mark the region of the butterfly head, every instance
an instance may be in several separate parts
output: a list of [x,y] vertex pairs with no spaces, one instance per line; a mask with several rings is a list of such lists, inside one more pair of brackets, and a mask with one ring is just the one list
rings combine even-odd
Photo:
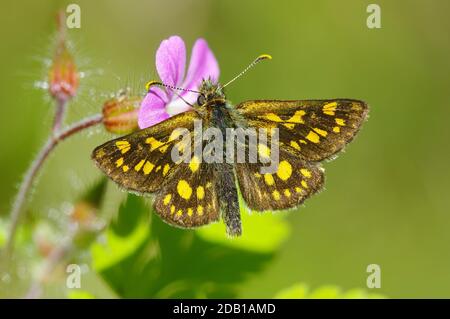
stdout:
[[198,106],[202,106],[213,103],[221,102],[225,103],[226,99],[223,89],[217,84],[210,79],[205,79],[207,80],[203,80],[199,90],[199,94],[197,100],[197,104]]

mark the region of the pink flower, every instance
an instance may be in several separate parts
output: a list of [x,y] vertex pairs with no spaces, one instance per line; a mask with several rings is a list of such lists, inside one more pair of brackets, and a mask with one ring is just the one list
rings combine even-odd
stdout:
[[[218,63],[208,45],[204,39],[198,39],[194,44],[190,61],[186,76],[185,75],[186,53],[186,48],[183,40],[178,36],[171,36],[170,38],[162,41],[156,53],[156,68],[162,82],[168,85],[194,90],[198,90],[202,80],[210,78],[213,82],[217,82],[220,73]],[[153,86],[144,98],[141,104],[138,117],[138,124],[141,129],[154,125],[176,114],[187,111],[190,107],[170,89],[162,88]],[[193,105],[196,101],[198,94],[192,92],[178,91],[176,92]]]

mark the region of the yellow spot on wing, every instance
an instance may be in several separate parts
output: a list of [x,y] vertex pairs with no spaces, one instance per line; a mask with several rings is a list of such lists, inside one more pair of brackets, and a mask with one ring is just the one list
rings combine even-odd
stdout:
[[120,167],[123,163],[124,161],[123,157],[119,158],[115,163],[116,163],[116,167]]
[[190,162],[189,165],[189,167],[192,172],[196,172],[198,170],[200,163],[200,161],[198,157],[197,156],[193,156],[193,157]]
[[336,108],[337,106],[337,102],[331,102],[326,104],[325,104],[322,109],[323,113],[331,116],[335,115]]
[[272,175],[268,173],[267,173],[265,174],[264,175],[265,183],[270,186],[273,185],[274,185],[274,179]]
[[203,199],[205,194],[203,186],[198,186],[196,191],[197,195],[197,197],[200,201],[201,200]]
[[306,182],[306,181],[303,180],[302,179],[301,184],[304,188],[308,188],[308,186]]
[[326,137],[328,133],[324,130],[318,128],[314,128],[314,131],[318,133],[320,135],[324,137]]
[[270,157],[271,152],[270,149],[270,148],[263,144],[258,144],[258,154],[262,157],[266,157],[266,158]]
[[188,208],[187,213],[189,217],[193,215],[193,209],[192,208]]
[[341,127],[337,126],[333,128],[333,132],[338,133],[340,132],[340,128]]
[[105,149],[99,149],[96,154],[96,158],[101,158],[106,155],[106,154],[104,150]]
[[169,164],[165,164],[164,168],[163,169],[163,176],[166,176],[170,168],[170,165]]
[[284,193],[286,197],[290,197],[291,195],[291,193],[289,189],[285,189],[284,192]]
[[180,209],[179,209],[176,214],[177,216],[181,216],[183,213],[184,212]]
[[300,169],[301,174],[306,177],[309,178],[311,177],[311,172],[307,169]]
[[290,143],[290,147],[291,146],[296,149],[299,150],[301,149],[300,145],[295,141],[291,141]]
[[141,169],[145,162],[145,160],[141,160],[134,168],[136,172],[137,170],[137,172]]
[[161,146],[159,149],[159,150],[161,153],[165,153],[167,150],[169,146],[168,143],[167,145]]
[[302,192],[301,191],[301,188],[299,187],[295,187],[295,191],[298,193]]
[[191,197],[192,193],[192,189],[187,181],[183,180],[180,180],[177,185],[177,189],[179,196],[187,200]]
[[275,189],[272,193],[272,195],[275,200],[279,200],[280,198],[280,193],[276,190]]
[[148,161],[147,161],[144,166],[143,169],[144,174],[147,175],[152,171],[155,165],[151,163]]
[[293,129],[295,126],[295,124],[293,123],[283,123],[284,126],[289,129]]
[[151,149],[150,150],[152,151],[163,145],[164,145],[164,143],[157,140],[153,137],[150,137],[146,139],[145,143],[150,145]]
[[129,142],[127,141],[118,141],[115,143],[118,148],[121,152],[123,154],[129,151],[131,147]]
[[258,178],[261,178],[262,175],[259,173],[254,173],[254,176]]
[[292,167],[290,163],[284,160],[279,163],[279,164],[277,172],[277,176],[282,180],[285,181],[289,179],[292,173]]
[[174,213],[176,208],[175,207],[174,205],[171,205],[170,211],[172,215]]
[[163,205],[168,205],[170,201],[172,196],[171,194],[167,194],[164,198],[163,203],[165,204]]
[[157,167],[155,171],[155,172],[159,172],[157,171],[161,170],[161,165],[157,166]]
[[335,120],[336,124],[337,124],[341,126],[345,126],[345,121],[344,119],[336,118]]
[[199,216],[203,215],[203,208],[200,204],[197,208],[197,213]]
[[271,121],[276,122],[283,122],[283,120],[277,115],[273,113],[269,113],[265,115],[265,118]]
[[308,139],[310,141],[314,143],[319,143],[320,141],[320,137],[315,132],[311,131],[310,131],[306,137],[306,139]]
[[358,111],[362,109],[362,108],[358,103],[352,102],[351,105],[352,105],[351,109],[354,110]]
[[303,124],[304,122],[303,118],[302,117],[307,113],[303,110],[298,110],[300,111],[296,111],[294,115],[289,119],[288,118],[287,122]]
[[124,165],[123,167],[122,165],[123,172],[127,172],[129,169],[130,168],[126,165]]

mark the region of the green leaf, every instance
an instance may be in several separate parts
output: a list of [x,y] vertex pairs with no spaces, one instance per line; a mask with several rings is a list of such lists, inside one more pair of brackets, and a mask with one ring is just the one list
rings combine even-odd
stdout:
[[[193,230],[180,229],[166,224],[152,212],[150,221],[145,218],[136,218],[133,214],[142,215],[141,209],[147,214],[149,209],[145,207],[141,198],[129,195],[125,205],[120,210],[117,220],[107,229],[107,250],[99,244],[94,245],[92,249],[95,268],[99,271],[104,280],[112,287],[118,296],[126,298],[178,298],[237,297],[238,287],[250,274],[254,275],[261,271],[274,255],[273,249],[268,249],[269,245],[229,244],[225,232],[220,233],[225,241],[213,240]],[[129,227],[127,217],[136,221],[137,225]],[[250,233],[243,236],[260,236],[264,233]],[[125,243],[130,243],[126,250],[123,249]],[[125,236],[118,236],[117,231]]]
[[147,213],[148,209],[137,196],[129,195],[125,203],[120,207],[117,221],[112,223],[110,227],[106,231],[102,237],[103,241],[96,241],[91,247],[91,252],[93,260],[93,268],[99,272],[118,263],[130,255],[144,242],[148,235],[149,231],[148,222],[138,222]]
[[276,251],[288,236],[290,232],[289,224],[284,219],[285,213],[273,213],[269,212],[261,213],[246,208],[246,205],[240,193],[239,194],[239,203],[241,208],[241,215],[243,231],[243,235],[237,238],[230,238],[225,235],[225,224],[221,221],[211,225],[206,226],[198,230],[198,235],[202,238],[211,242],[218,243],[229,247],[233,247],[246,250],[265,253]]
[[102,201],[106,191],[107,182],[107,178],[105,177],[103,178],[102,178],[96,183],[87,189],[87,191],[81,196],[77,202],[82,201],[88,202],[92,205],[97,208],[100,207]]
[[367,292],[366,290],[358,288],[349,290],[345,292],[338,286],[331,285],[327,285],[321,286],[312,291],[310,289],[305,283],[299,283],[292,286],[282,290],[274,296],[278,299],[381,299],[386,297],[380,294]]
[[88,291],[80,290],[72,290],[68,292],[67,297],[70,299],[95,299],[95,296],[89,292]]
[[252,251],[266,253],[276,251],[289,235],[290,230],[288,225],[281,214],[284,213],[272,213],[268,212],[264,213],[251,212],[253,213],[241,212],[242,219],[243,235],[237,238],[229,238],[225,232],[225,226],[223,222],[219,222],[202,228],[197,231],[198,235],[205,240],[226,246]]

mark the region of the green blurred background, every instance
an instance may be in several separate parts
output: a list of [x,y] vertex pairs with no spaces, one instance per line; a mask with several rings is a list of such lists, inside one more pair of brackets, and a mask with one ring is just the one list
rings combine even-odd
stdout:
[[[146,80],[155,79],[154,54],[161,40],[175,34],[183,36],[189,51],[197,37],[206,38],[220,63],[222,82],[230,79],[260,53],[271,53],[273,60],[260,65],[230,87],[227,95],[235,103],[248,99],[296,99],[345,97],[365,100],[370,106],[370,117],[357,138],[334,162],[324,164],[327,175],[326,189],[296,211],[277,215],[251,216],[244,225],[245,240],[230,242],[217,225],[198,232],[174,230],[154,219],[146,230],[150,237],[116,266],[95,268],[95,246],[85,250],[87,269],[84,290],[97,297],[157,297],[210,296],[271,298],[287,287],[300,283],[312,288],[334,285],[345,291],[355,288],[366,289],[367,264],[381,265],[381,288],[369,291],[389,297],[450,297],[450,172],[448,165],[450,129],[448,122],[450,115],[450,26],[448,1],[363,1],[255,1],[84,1],[78,0],[81,10],[81,28],[68,31],[79,67],[85,74],[77,97],[70,105],[69,122],[100,111],[103,101],[112,93],[125,86],[141,91]],[[51,57],[55,28],[55,13],[74,1],[30,1],[2,1],[0,19],[0,64],[0,141],[1,149],[0,218],[4,229],[8,224],[8,212],[19,182],[28,165],[43,143],[51,127],[54,106],[46,91],[36,87],[36,81],[45,80],[46,64]],[[102,176],[90,160],[90,150],[112,136],[99,127],[62,143],[44,167],[28,207],[29,218],[26,222],[35,225],[37,220],[53,220],[50,225],[65,234],[58,222],[65,209]],[[42,258],[32,252],[34,236],[17,243],[24,246],[17,277],[5,271],[0,278],[0,297],[22,296]],[[118,223],[117,207],[126,195],[109,183],[101,214]],[[373,2],[381,6],[382,29],[368,29],[366,6]],[[171,271],[153,273],[150,243],[159,243],[158,270],[179,265]],[[225,251],[229,254],[223,262],[212,262],[208,256],[217,256]],[[194,255],[201,272],[193,274],[189,264]],[[50,289],[45,296],[66,296],[65,291]],[[208,293],[215,284],[224,287],[217,295]],[[190,247],[184,248],[170,246],[176,239]],[[149,289],[156,280],[165,281],[156,288]],[[135,277],[134,285],[123,276]],[[194,287],[195,293],[180,293]],[[144,272],[137,265],[146,264]]]

